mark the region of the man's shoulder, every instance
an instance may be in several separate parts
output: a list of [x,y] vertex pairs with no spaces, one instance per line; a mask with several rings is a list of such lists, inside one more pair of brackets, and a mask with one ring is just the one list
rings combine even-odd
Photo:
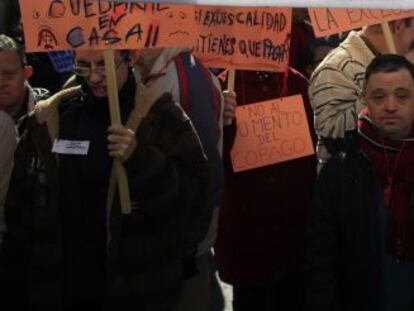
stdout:
[[351,32],[348,36],[346,40],[330,52],[316,69],[312,76],[315,77],[320,75],[320,73],[326,70],[332,70],[344,73],[344,74],[348,71],[361,70],[365,71],[367,65],[374,56],[366,44],[361,37],[360,33],[355,32]]
[[43,123],[52,118],[57,117],[60,103],[65,103],[70,102],[77,99],[80,95],[80,87],[74,87],[60,91],[46,99],[38,101],[34,108],[34,109],[31,115],[32,117],[36,118],[39,123]]
[[172,94],[168,92],[165,92],[159,95],[155,100],[152,106],[150,111],[154,114],[161,116],[159,117],[166,116],[171,117],[178,121],[184,121],[188,120],[188,116],[187,116],[182,108],[178,103],[173,100]]
[[336,152],[327,162],[321,172],[325,170],[327,175],[339,177],[340,176],[352,176],[363,170],[369,166],[368,162],[361,151],[358,143],[356,138],[346,138],[342,143],[343,146],[340,151]]

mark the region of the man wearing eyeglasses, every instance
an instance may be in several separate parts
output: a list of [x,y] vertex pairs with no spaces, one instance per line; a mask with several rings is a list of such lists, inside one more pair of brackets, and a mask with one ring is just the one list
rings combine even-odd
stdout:
[[[119,89],[120,112],[123,126],[111,126],[110,121],[103,53],[99,51],[76,51],[75,72],[82,85],[65,90],[38,104],[28,121],[31,137],[46,169],[47,189],[48,199],[43,202],[30,202],[30,194],[19,193],[28,198],[26,204],[16,207],[10,220],[10,229],[6,237],[9,246],[3,251],[0,262],[0,282],[5,278],[7,287],[0,290],[7,302],[12,302],[9,310],[16,310],[16,300],[24,309],[61,310],[153,310],[168,311],[174,306],[182,279],[181,244],[180,234],[186,213],[195,206],[202,207],[208,182],[206,160],[198,138],[187,116],[171,99],[171,95],[153,93],[135,81],[132,65],[140,54],[127,51],[115,51],[116,78]],[[119,159],[127,171],[131,201],[131,214],[122,214],[117,193],[114,200],[108,200],[112,159]],[[146,104],[149,110],[142,109]]]

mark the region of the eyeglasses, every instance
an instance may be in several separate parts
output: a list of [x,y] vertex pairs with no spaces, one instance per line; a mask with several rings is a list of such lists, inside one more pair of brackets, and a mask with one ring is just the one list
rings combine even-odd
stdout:
[[[86,77],[90,76],[93,72],[101,76],[105,76],[106,72],[105,65],[96,65],[92,68],[91,64],[80,65],[75,63],[73,67],[73,73],[77,75],[82,77]],[[125,54],[116,65],[115,67],[116,71],[121,66],[123,62],[127,60],[129,56],[129,54]]]

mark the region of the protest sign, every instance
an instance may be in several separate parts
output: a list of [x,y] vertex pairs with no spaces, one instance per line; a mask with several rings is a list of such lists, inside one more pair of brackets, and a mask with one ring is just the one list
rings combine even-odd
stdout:
[[20,4],[25,35],[26,49],[31,52],[57,50],[82,49],[107,49],[109,44],[114,49],[129,49],[145,47],[182,45],[187,46],[193,45],[195,40],[193,34],[186,31],[197,28],[192,7],[180,7],[178,11],[174,11],[169,5],[141,3],[117,3],[88,0],[20,0]]
[[407,17],[414,17],[414,10],[377,10],[355,9],[348,8],[346,9],[322,8],[318,9],[309,8],[309,14],[314,32],[316,37],[322,37],[333,34],[363,27],[363,26],[383,23]]
[[112,49],[134,49],[146,47],[195,47],[195,53],[207,66],[246,69],[282,71],[286,68],[290,45],[291,9],[281,8],[235,8],[192,6],[174,6],[163,4],[135,3],[118,3],[88,0],[20,0],[27,50],[31,52],[76,49],[107,49],[109,44]]
[[297,95],[295,96],[272,100],[238,107],[236,111],[237,126],[238,128],[236,137],[231,154],[233,169],[235,172],[239,172],[251,169],[278,163],[314,154],[314,150],[310,133],[309,125],[307,119],[302,96]]
[[[146,0],[146,2],[157,2],[181,4],[202,5],[227,6],[243,6],[266,7],[288,7],[305,8],[312,7],[319,8],[323,7],[336,8],[354,8],[377,9],[414,9],[414,2],[411,0],[401,0],[397,1],[385,0],[332,0],[328,1],[324,0],[248,0],[225,0],[227,1],[219,0]],[[113,0],[116,2],[142,2],[142,0]]]
[[206,66],[224,68],[231,68],[276,71],[285,71],[288,59],[290,44],[291,20],[291,9],[283,8],[237,8],[202,6],[196,6],[195,11],[195,17],[199,31],[197,38],[195,53],[203,62]]

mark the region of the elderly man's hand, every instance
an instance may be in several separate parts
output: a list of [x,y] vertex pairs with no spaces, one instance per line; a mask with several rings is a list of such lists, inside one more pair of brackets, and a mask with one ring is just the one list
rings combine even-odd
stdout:
[[236,113],[237,103],[237,96],[235,92],[227,90],[225,90],[224,92],[223,90],[224,104],[224,113],[223,111],[224,123],[226,125],[230,125],[235,117]]
[[124,162],[129,159],[129,158],[134,151],[136,147],[136,141],[135,134],[132,130],[128,129],[121,125],[113,125],[108,128],[108,144],[109,156],[118,159],[122,162]]

